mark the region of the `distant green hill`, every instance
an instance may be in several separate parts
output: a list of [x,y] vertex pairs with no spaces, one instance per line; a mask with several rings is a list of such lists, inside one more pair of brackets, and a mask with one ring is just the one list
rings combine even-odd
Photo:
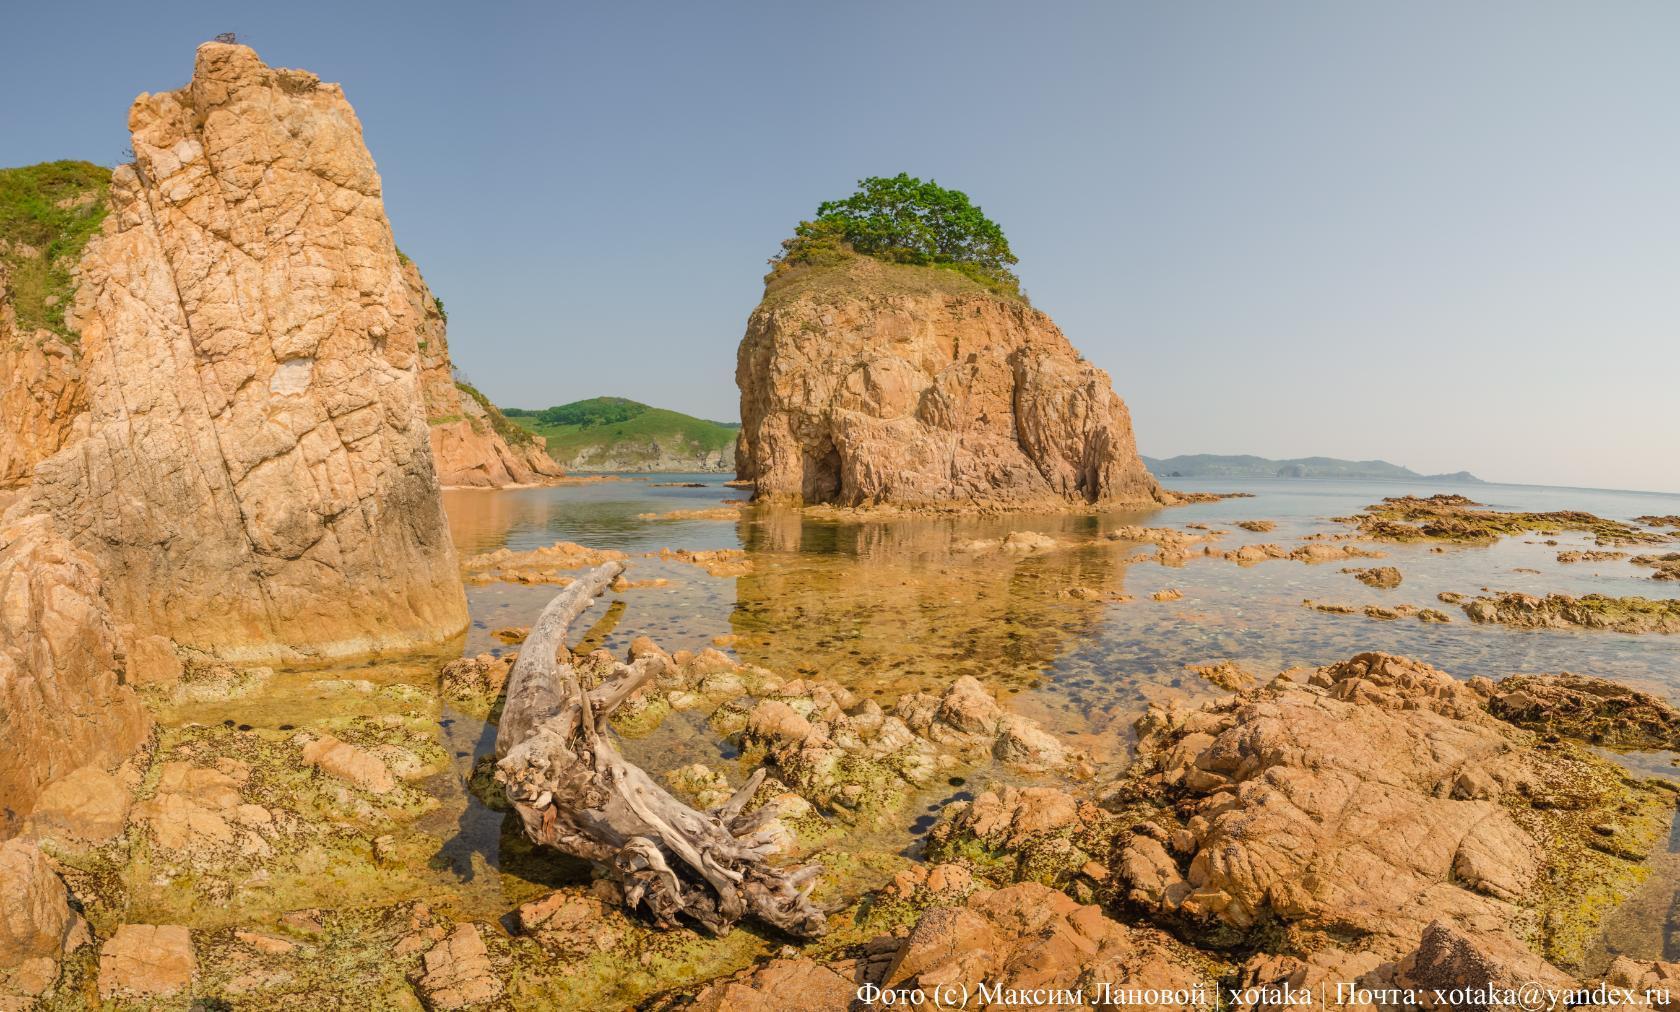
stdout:
[[538,410],[511,408],[503,411],[513,422],[546,438],[550,456],[571,471],[732,471],[734,467],[734,445],[740,423],[715,422],[617,397],[599,397]]
[[1405,467],[1380,460],[1353,461],[1326,457],[1315,457],[1275,460],[1249,455],[1194,454],[1161,459],[1143,456],[1146,467],[1158,478],[1192,477],[1229,478],[1257,478],[1262,477],[1372,479],[1457,482],[1481,482],[1479,478],[1465,471],[1446,474],[1424,475]]

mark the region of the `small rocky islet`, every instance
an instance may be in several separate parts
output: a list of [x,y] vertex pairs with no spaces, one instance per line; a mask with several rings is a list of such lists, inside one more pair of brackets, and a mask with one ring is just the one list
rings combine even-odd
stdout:
[[[1076,730],[1031,691],[1045,661],[1087,638],[1108,609],[1148,609],[1205,623],[1193,575],[1214,566],[1240,580],[1285,581],[1318,569],[1370,599],[1301,609],[1456,628],[1446,613],[1404,598],[1434,590],[1429,560],[1534,536],[1569,567],[1617,565],[1656,581],[1674,579],[1676,517],[1494,511],[1462,496],[1395,497],[1312,531],[1251,514],[1229,524],[1176,523],[1165,507],[1220,499],[1162,489],[1138,457],[1128,412],[1109,381],[1002,275],[862,255],[811,225],[777,262],[738,351],[743,414],[736,469],[754,499],[638,516],[662,532],[733,523],[741,543],[631,551],[565,542],[457,553],[441,489],[565,482],[541,440],[451,374],[444,310],[394,240],[357,118],[337,85],[266,65],[246,46],[206,43],[185,89],[140,97],[130,112],[134,165],[36,174],[75,239],[46,273],[32,244],[0,250],[0,480],[7,489],[0,553],[0,1007],[854,1008],[861,994],[940,987],[1165,991],[1160,1007],[1216,1007],[1215,989],[1575,986],[1668,987],[1680,964],[1615,951],[1604,926],[1647,890],[1672,825],[1677,787],[1617,759],[1680,747],[1680,715],[1660,695],[1580,673],[1459,678],[1420,659],[1371,649],[1301,668],[1210,657]],[[575,814],[515,791],[491,741],[510,716],[509,685],[532,671],[563,672],[580,698],[612,700],[598,727],[649,780],[644,845],[538,831]],[[1467,589],[1434,593],[1491,635],[1660,636],[1680,631],[1673,598]],[[699,920],[649,900],[650,875],[704,904],[731,888],[681,843],[706,825],[744,826],[745,861],[795,882],[816,918],[771,929],[724,901]],[[627,631],[643,601],[734,581],[739,618],[702,647]],[[590,584],[614,603],[547,657],[528,649],[549,596]],[[893,568],[788,569],[788,547],[842,535]],[[891,613],[908,632],[893,645],[847,638],[862,611]],[[62,293],[6,281],[20,271],[75,278]],[[1124,591],[1127,566],[1187,578]],[[508,622],[479,631],[506,592]]]

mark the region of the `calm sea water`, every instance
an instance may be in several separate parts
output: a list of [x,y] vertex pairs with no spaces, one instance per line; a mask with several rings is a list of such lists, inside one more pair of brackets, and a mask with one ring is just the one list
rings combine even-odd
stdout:
[[[1032,683],[1086,705],[1134,695],[1137,684],[1182,681],[1184,665],[1215,659],[1241,660],[1258,670],[1327,663],[1369,648],[1411,654],[1461,676],[1568,670],[1636,681],[1680,696],[1679,644],[1669,637],[1478,627],[1435,599],[1438,592],[1495,590],[1680,597],[1680,585],[1658,582],[1625,561],[1568,565],[1555,561],[1558,550],[1594,547],[1581,535],[1508,538],[1491,547],[1380,546],[1389,556],[1378,562],[1313,565],[1280,560],[1249,567],[1199,558],[1178,569],[1134,560],[1152,550],[1097,538],[1121,522],[1179,528],[1202,523],[1228,532],[1213,545],[1222,551],[1261,541],[1291,546],[1310,534],[1346,531],[1336,520],[1390,495],[1460,492],[1499,510],[1581,509],[1615,519],[1680,512],[1680,496],[1531,486],[1307,480],[1174,480],[1173,487],[1191,491],[1245,491],[1254,497],[1149,511],[1101,515],[845,522],[750,512],[737,522],[646,520],[637,515],[714,506],[742,495],[716,475],[661,475],[585,486],[447,493],[447,505],[456,542],[464,556],[501,547],[525,549],[564,539],[638,555],[662,548],[746,548],[755,564],[752,575],[719,581],[685,565],[633,558],[633,568],[673,580],[671,588],[628,595],[617,639],[648,632],[676,647],[704,645],[721,632],[738,634],[741,657],[778,668],[790,665],[868,687],[904,680],[908,668],[957,668],[1014,685]],[[528,621],[552,591],[545,588],[490,587],[471,593],[480,630]],[[1300,606],[1304,598],[1340,603],[1436,606],[1455,615],[1449,626],[1323,614]],[[1017,529],[1043,531],[1074,546],[1066,550],[1026,558],[962,553],[957,545]],[[1340,570],[1352,564],[1397,566],[1405,582],[1394,591],[1368,588]],[[1072,600],[1061,593],[1076,586],[1135,597],[1119,605]],[[1272,519],[1278,528],[1258,535],[1233,526],[1241,519]],[[1171,588],[1185,596],[1170,605],[1149,601],[1150,593]],[[661,486],[678,481],[701,483],[699,488]]]

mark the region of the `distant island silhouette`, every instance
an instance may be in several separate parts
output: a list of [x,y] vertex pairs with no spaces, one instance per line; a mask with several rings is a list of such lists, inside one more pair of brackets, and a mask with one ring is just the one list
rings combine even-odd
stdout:
[[1466,471],[1438,474],[1421,474],[1406,467],[1381,460],[1354,461],[1320,456],[1279,460],[1247,455],[1190,454],[1165,458],[1141,457],[1147,468],[1158,478],[1254,478],[1261,477],[1373,479],[1467,482],[1482,482],[1480,478]]

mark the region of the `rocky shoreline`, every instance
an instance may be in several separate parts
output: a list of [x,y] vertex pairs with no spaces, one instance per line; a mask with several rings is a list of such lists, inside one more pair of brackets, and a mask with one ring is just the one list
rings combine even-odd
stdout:
[[[392,682],[315,681],[316,693],[384,716],[330,716],[267,728],[166,723],[113,775],[96,763],[53,780],[0,856],[0,883],[33,913],[13,933],[2,990],[59,998],[87,989],[118,1003],[168,1001],[177,995],[353,995],[375,1004],[411,993],[427,1008],[586,1007],[606,995],[649,1008],[758,1009],[796,994],[812,1008],[886,1007],[880,995],[939,987],[1191,992],[1224,989],[1396,989],[1548,981],[1561,987],[1680,979],[1679,965],[1608,957],[1595,946],[1601,919],[1637,887],[1672,823],[1679,786],[1634,776],[1596,750],[1680,747],[1680,713],[1658,697],[1578,675],[1462,680],[1408,658],[1375,653],[1266,678],[1226,661],[1196,670],[1227,693],[1204,703],[1153,702],[1134,723],[1135,746],[1118,739],[1097,754],[1069,746],[969,676],[881,701],[823,679],[770,671],[715,649],[667,651],[644,635],[620,659],[600,649],[568,655],[586,687],[629,665],[652,673],[611,718],[626,741],[657,740],[668,726],[698,718],[738,754],[730,764],[688,762],[660,772],[669,789],[703,810],[727,803],[756,768],[762,778],[745,802],[777,862],[814,862],[827,932],[800,946],[735,930],[718,938],[651,924],[603,868],[575,867],[569,884],[539,885],[547,856],[502,833],[503,863],[534,878],[515,895],[471,912],[415,868],[431,846],[414,832],[438,806],[428,785],[450,765],[427,731],[440,705],[498,720],[513,652],[463,659]],[[567,543],[523,553],[495,552],[465,564],[496,583],[564,585],[622,554]],[[191,664],[162,669],[140,692],[150,708],[190,706],[252,691],[274,675]],[[941,803],[919,861],[867,851],[848,842],[983,774],[975,787]],[[1119,529],[1118,535],[1176,551],[1210,533]],[[490,758],[473,773],[471,790],[491,809],[505,810]],[[651,556],[734,572],[730,553],[669,551]],[[229,907],[220,925],[167,918],[209,900]],[[358,899],[352,907],[329,900],[334,880]],[[633,597],[648,582],[626,576],[613,587]],[[592,981],[585,992],[555,992],[558,981]],[[379,970],[366,962],[371,947],[391,954]],[[526,630],[497,631],[516,645]]]

